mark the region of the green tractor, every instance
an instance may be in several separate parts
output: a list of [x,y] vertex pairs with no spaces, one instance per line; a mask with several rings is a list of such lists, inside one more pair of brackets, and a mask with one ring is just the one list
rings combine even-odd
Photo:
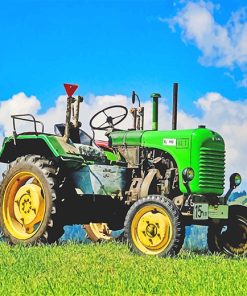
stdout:
[[[9,164],[4,174],[0,192],[0,224],[6,238],[11,244],[35,244],[40,242],[51,243],[55,242],[63,235],[63,225],[82,224],[90,238],[94,241],[112,239],[114,230],[124,229],[124,235],[131,250],[137,253],[162,256],[177,254],[183,245],[186,225],[208,225],[208,246],[211,251],[245,255],[247,248],[247,220],[246,199],[229,206],[228,199],[233,189],[241,183],[241,176],[235,172],[230,178],[230,188],[224,196],[225,149],[224,141],[219,134],[202,126],[188,130],[176,130],[177,104],[177,84],[174,84],[174,101],[172,130],[164,131],[158,129],[158,108],[159,94],[153,94],[153,112],[152,130],[143,130],[144,110],[136,93],[132,93],[133,106],[130,111],[133,116],[133,125],[130,129],[118,130],[116,126],[126,118],[128,111],[126,107],[118,105],[108,107],[95,114],[89,122],[93,132],[92,137],[82,130],[79,115],[80,104],[83,100],[81,96],[73,97],[78,85],[65,84],[67,96],[66,124],[56,124],[54,134],[45,133],[43,123],[37,120],[30,114],[12,115],[13,123],[13,135],[5,138],[0,153],[0,162]],[[17,133],[16,120],[30,121],[34,128],[32,132]],[[104,130],[109,141],[96,141],[94,130]],[[134,107],[136,102],[138,98],[138,106]]]

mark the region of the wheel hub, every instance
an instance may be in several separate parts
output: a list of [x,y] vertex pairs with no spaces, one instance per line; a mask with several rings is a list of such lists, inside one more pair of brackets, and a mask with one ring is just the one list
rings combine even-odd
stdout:
[[29,196],[28,196],[26,200],[26,196],[25,196],[23,197],[22,197],[20,202],[21,204],[21,206],[20,211],[25,214],[29,213],[32,208],[32,203]]
[[137,225],[137,236],[141,244],[145,246],[146,248],[151,249],[157,250],[164,245],[168,243],[169,243],[170,233],[170,225],[169,220],[166,216],[161,213],[157,211],[149,211],[143,215],[139,221]]
[[146,235],[147,235],[152,238],[156,236],[157,234],[157,226],[155,225],[150,223],[150,224],[147,225],[146,230]]
[[42,197],[41,193],[41,189],[38,185],[34,184],[27,184],[23,186],[17,191],[17,192],[14,199],[14,214],[18,222],[25,225],[32,223],[33,221],[37,219],[37,216],[39,212],[40,207],[42,207],[43,200]]

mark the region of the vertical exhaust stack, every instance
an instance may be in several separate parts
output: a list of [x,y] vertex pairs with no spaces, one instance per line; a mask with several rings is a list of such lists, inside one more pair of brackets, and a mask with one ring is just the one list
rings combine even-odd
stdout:
[[159,93],[154,93],[150,96],[153,98],[153,102],[152,119],[152,130],[158,130],[158,99],[162,97],[161,96]]
[[172,130],[176,130],[177,128],[177,111],[178,95],[178,83],[174,83],[173,86],[173,106],[172,123]]

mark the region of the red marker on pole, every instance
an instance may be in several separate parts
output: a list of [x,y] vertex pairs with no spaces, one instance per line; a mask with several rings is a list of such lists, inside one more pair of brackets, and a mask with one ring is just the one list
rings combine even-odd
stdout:
[[76,90],[77,90],[78,86],[79,85],[73,84],[64,84],[64,87],[68,96],[71,97],[72,97]]

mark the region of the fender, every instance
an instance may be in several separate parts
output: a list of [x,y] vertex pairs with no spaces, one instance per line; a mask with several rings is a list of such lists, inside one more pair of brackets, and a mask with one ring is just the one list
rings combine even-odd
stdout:
[[69,159],[77,159],[82,161],[82,159],[78,153],[76,148],[62,140],[64,138],[53,135],[47,134],[27,134],[18,134],[15,140],[12,136],[5,138],[0,153],[0,162],[8,163],[20,156],[28,154],[35,154],[42,155],[48,157],[52,156],[56,158],[61,157]]

